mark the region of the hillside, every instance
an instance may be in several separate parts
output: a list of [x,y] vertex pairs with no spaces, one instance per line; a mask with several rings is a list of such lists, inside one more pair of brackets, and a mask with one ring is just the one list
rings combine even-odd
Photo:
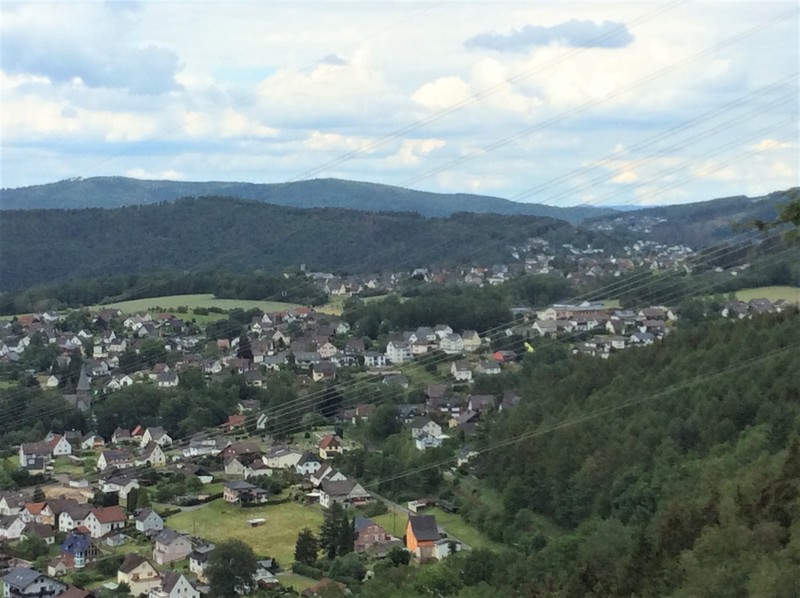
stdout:
[[590,242],[598,246],[611,242],[608,235],[587,231],[555,219],[526,216],[481,215],[461,213],[444,218],[427,219],[415,213],[372,213],[339,209],[298,209],[227,198],[209,197],[145,206],[136,206],[111,209],[6,211],[0,221],[0,248],[4,257],[0,266],[0,288],[6,291],[50,281],[153,271],[181,271],[203,269],[276,272],[305,263],[309,269],[364,272],[480,262],[510,261],[510,245],[538,236],[559,244],[567,242],[583,245]]
[[788,202],[788,195],[792,190],[774,192],[764,196],[756,197],[739,196],[679,205],[661,206],[599,216],[583,223],[596,230],[608,230],[623,229],[627,231],[640,232],[655,241],[668,244],[681,244],[696,248],[706,247],[737,234],[741,224],[751,223],[756,220],[775,220],[780,206]]
[[457,212],[512,214],[552,217],[576,223],[587,218],[611,212],[607,209],[588,207],[556,207],[539,204],[514,202],[497,197],[466,194],[443,194],[419,191],[386,185],[334,179],[322,179],[276,184],[257,184],[238,182],[190,182],[143,180],[123,177],[94,177],[64,180],[48,184],[0,190],[0,209],[9,210],[61,208],[66,209],[89,208],[110,208],[158,203],[193,196],[226,196],[300,208],[325,207],[372,211],[405,211],[416,212],[426,217],[447,216]]

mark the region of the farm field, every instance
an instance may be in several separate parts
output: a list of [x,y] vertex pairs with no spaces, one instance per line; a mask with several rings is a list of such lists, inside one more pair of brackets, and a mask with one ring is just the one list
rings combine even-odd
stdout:
[[792,302],[800,302],[800,287],[782,286],[770,286],[747,289],[743,289],[736,292],[737,299],[744,301],[748,301],[759,298],[765,298],[773,302],[783,299]]
[[249,309],[256,307],[266,312],[280,311],[292,309],[299,306],[297,304],[269,301],[230,299],[220,299],[211,294],[195,294],[191,295],[178,295],[139,299],[103,305],[96,305],[89,308],[93,310],[105,308],[116,308],[128,313],[139,311],[145,311],[159,307],[171,312],[180,306],[185,306],[190,309],[201,307],[206,308],[215,307],[225,310],[236,308]]
[[[294,561],[294,550],[297,536],[303,528],[308,527],[317,533],[324,517],[318,507],[307,507],[294,503],[287,503],[242,509],[225,503],[222,499],[218,499],[201,508],[172,516],[167,519],[166,525],[175,530],[188,532],[216,542],[232,538],[240,539],[250,545],[258,556],[270,556],[277,559],[284,566]],[[261,526],[253,528],[248,526],[247,519],[264,518],[267,522]]]

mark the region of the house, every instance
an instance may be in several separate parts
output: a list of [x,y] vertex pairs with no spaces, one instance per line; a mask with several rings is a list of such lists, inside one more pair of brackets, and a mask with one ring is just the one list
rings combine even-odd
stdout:
[[189,538],[170,528],[165,528],[155,536],[154,540],[153,559],[157,564],[162,565],[185,559],[192,551],[192,546]]
[[461,335],[464,351],[470,352],[474,352],[481,348],[482,341],[477,331],[473,330],[466,330]]
[[240,506],[267,502],[268,497],[267,491],[257,487],[250,483],[245,481],[227,481],[223,483],[223,498],[226,502]]
[[130,430],[121,428],[118,427],[113,433],[111,438],[112,444],[118,444],[122,443],[133,442]]
[[21,443],[19,450],[19,463],[21,468],[25,469],[29,469],[41,462],[45,464],[50,463],[52,455],[52,446],[47,442],[36,442],[34,443]]
[[482,413],[494,408],[496,404],[496,398],[492,395],[472,395],[468,396],[467,409],[478,413]]
[[517,406],[521,402],[522,398],[516,390],[511,389],[504,391],[502,399],[498,408],[499,411],[503,411]]
[[91,511],[91,506],[75,502],[74,505],[70,505],[63,509],[58,516],[58,529],[62,532],[67,533],[81,526],[85,526],[85,520]]
[[142,452],[135,460],[135,466],[141,466],[145,465],[153,467],[163,467],[166,463],[166,457],[160,445],[154,442],[151,442],[143,448]]
[[432,420],[424,417],[419,417],[412,422],[411,429],[412,440],[424,434],[428,434],[434,436],[442,436],[442,429],[440,425]]
[[377,557],[385,556],[390,550],[396,546],[402,546],[402,542],[398,539],[392,536],[382,527],[367,517],[357,516],[354,521],[354,551],[358,553],[365,553]]
[[475,372],[480,375],[497,375],[501,373],[501,367],[499,363],[495,361],[490,361],[482,360],[477,366]]
[[88,590],[82,589],[75,586],[70,586],[67,590],[58,596],[58,598],[95,598],[95,594]]
[[18,515],[7,515],[0,518],[0,541],[7,540],[16,540],[20,538],[26,525],[25,521],[21,515],[17,514]]
[[439,348],[445,353],[449,355],[461,354],[465,349],[463,338],[457,334],[452,333],[443,337],[439,342]]
[[302,453],[298,450],[287,447],[276,446],[270,449],[263,458],[265,463],[270,467],[274,469],[291,468],[295,467],[302,457]]
[[162,517],[155,511],[149,508],[143,508],[138,511],[134,517],[135,523],[135,529],[146,534],[151,534],[154,532],[161,532],[164,528],[164,522]]
[[53,457],[64,456],[72,455],[72,447],[68,441],[64,436],[56,434],[49,442],[51,449],[51,453]]
[[321,439],[318,445],[319,454],[322,459],[328,459],[333,458],[335,455],[344,453],[344,447],[342,439],[337,435],[327,435]]
[[25,504],[25,507],[21,514],[26,523],[31,522],[44,523],[50,525],[54,525],[54,516],[52,510],[46,502],[30,502]]
[[149,590],[148,598],[200,598],[200,593],[189,581],[184,574],[174,571],[168,571],[163,574],[160,585]]
[[99,552],[95,544],[90,536],[85,531],[76,529],[71,531],[67,536],[61,546],[61,555],[60,559],[68,570],[81,570],[88,564],[97,559]]
[[172,438],[166,433],[162,427],[151,427],[146,429],[140,440],[140,447],[146,447],[149,443],[154,442],[162,447],[167,446],[171,446],[173,442]]
[[435,517],[432,515],[410,515],[406,527],[406,548],[415,555],[418,559],[423,560],[435,558],[435,544],[441,537]]
[[385,367],[387,363],[387,355],[373,351],[364,351],[363,353],[364,365],[369,368]]
[[198,580],[204,583],[208,581],[205,575],[206,568],[211,554],[215,548],[214,544],[204,541],[195,542],[193,551],[189,554],[189,570],[197,576]]
[[89,529],[92,538],[100,538],[113,531],[125,527],[127,520],[127,516],[123,508],[119,506],[111,506],[107,507],[94,507],[84,521],[85,527]]
[[317,456],[308,451],[304,451],[299,461],[295,466],[295,471],[298,475],[305,476],[312,474],[320,470],[322,464]]
[[467,446],[462,446],[456,453],[456,463],[458,467],[465,465],[467,465],[476,455],[477,457],[479,453],[473,450]]
[[[68,574],[69,570],[64,560],[60,557],[56,557],[48,562],[47,575],[54,578],[57,577],[61,577]],[[64,594],[60,595],[64,597]]]
[[372,495],[368,492],[354,479],[347,479],[340,481],[323,480],[321,485],[319,503],[324,508],[329,508],[334,502],[338,503],[349,504],[356,506],[362,506],[372,500]]
[[31,501],[31,495],[27,493],[18,491],[7,491],[5,492],[0,492],[0,516],[4,516],[18,514],[24,509],[25,503]]
[[435,436],[428,434],[423,434],[414,439],[415,447],[419,450],[426,450],[430,448],[436,448],[441,447],[446,436]]
[[90,432],[80,438],[80,448],[83,450],[92,450],[105,447],[105,443],[104,439],[96,433]]
[[100,488],[103,493],[117,493],[120,499],[125,500],[134,488],[138,489],[140,486],[138,479],[129,476],[132,474],[124,475],[114,475],[100,481]]
[[324,480],[337,481],[347,480],[347,477],[339,471],[332,468],[327,464],[324,464],[319,470],[310,474],[309,479],[315,487],[319,487]]
[[120,450],[106,450],[102,452],[97,462],[96,466],[98,470],[103,471],[109,468],[123,469],[133,467],[134,463],[133,457],[129,451],[122,449]]
[[67,586],[33,569],[25,567],[17,567],[9,571],[2,579],[4,591],[4,598],[20,598],[54,596],[63,592]]
[[330,361],[324,361],[312,365],[312,379],[316,382],[323,380],[334,380],[336,377],[336,368]]
[[262,459],[257,459],[245,467],[243,474],[245,480],[252,478],[264,476],[265,475],[270,476],[273,474],[273,470],[264,463]]
[[160,581],[160,576],[158,571],[152,563],[145,557],[136,553],[128,553],[117,571],[117,583],[121,584],[124,583],[130,587],[130,593],[134,596],[139,596],[148,593],[151,588],[159,587]]
[[450,369],[451,374],[456,381],[465,382],[470,382],[472,379],[472,372],[467,361],[460,360],[459,361],[453,362]]
[[387,345],[385,355],[387,361],[393,364],[401,364],[411,361],[412,357],[411,346],[406,342],[392,340]]
[[35,538],[39,538],[45,541],[46,544],[55,544],[55,533],[51,525],[33,522],[28,522],[25,526],[20,537],[22,539]]
[[503,363],[511,362],[516,361],[517,355],[514,351],[508,350],[501,350],[493,353],[492,357],[496,361]]

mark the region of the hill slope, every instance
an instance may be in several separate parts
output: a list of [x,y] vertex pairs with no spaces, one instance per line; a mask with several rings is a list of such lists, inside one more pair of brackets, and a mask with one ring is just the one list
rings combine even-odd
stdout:
[[336,209],[298,209],[227,198],[206,197],[147,206],[136,206],[112,209],[6,211],[0,221],[0,290],[10,290],[49,281],[138,272],[208,269],[275,272],[304,263],[311,269],[363,272],[448,264],[510,262],[510,246],[539,235],[555,243],[594,243],[597,247],[611,241],[607,235],[583,230],[559,220],[529,216],[460,213],[444,218],[424,218],[416,213],[375,213]]
[[774,192],[764,196],[751,198],[744,196],[731,197],[680,205],[662,206],[599,216],[583,223],[589,227],[598,230],[623,229],[627,231],[639,231],[645,233],[647,237],[656,241],[669,244],[683,244],[696,248],[700,248],[716,243],[732,236],[739,232],[738,225],[756,220],[773,221],[778,215],[779,206],[787,202],[791,190]]
[[259,184],[236,182],[187,182],[143,180],[121,177],[95,177],[83,179],[71,179],[43,185],[0,190],[0,210],[60,208],[67,209],[97,207],[106,208],[157,203],[192,196],[226,196],[259,201],[279,205],[305,208],[316,207],[332,207],[371,211],[410,211],[429,217],[450,215],[456,212],[519,214],[557,218],[575,223],[586,218],[608,213],[608,209],[589,207],[573,207],[565,208],[536,204],[514,202],[496,197],[467,194],[443,194],[419,191],[386,185],[334,179],[323,179],[277,184]]

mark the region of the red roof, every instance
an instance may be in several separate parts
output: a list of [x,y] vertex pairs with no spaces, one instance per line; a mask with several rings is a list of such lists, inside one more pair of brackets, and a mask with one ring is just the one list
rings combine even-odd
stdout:
[[234,427],[243,426],[245,423],[245,414],[238,414],[236,415],[229,415],[227,425],[229,427]]
[[26,503],[25,507],[28,512],[35,516],[40,514],[47,504],[46,502],[29,502],[31,503]]
[[119,506],[110,506],[108,507],[101,507],[92,509],[92,512],[100,523],[103,524],[118,522],[127,520],[127,516],[124,509]]
[[139,436],[143,435],[144,431],[142,427],[143,426],[138,425],[131,431],[131,436]]
[[342,444],[342,442],[338,435],[327,435],[319,442],[319,447],[324,449],[340,447]]
[[53,436],[53,437],[50,441],[50,445],[53,449],[59,443],[62,437],[62,436],[57,434]]

